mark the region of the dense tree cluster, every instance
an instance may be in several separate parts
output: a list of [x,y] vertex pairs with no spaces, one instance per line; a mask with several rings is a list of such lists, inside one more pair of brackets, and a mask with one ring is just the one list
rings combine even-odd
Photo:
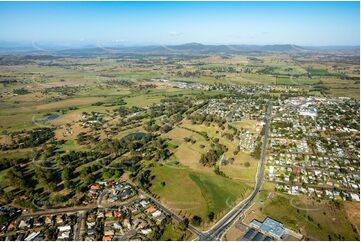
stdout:
[[53,138],[55,134],[54,132],[54,128],[43,127],[41,128],[36,128],[28,131],[24,131],[14,132],[8,135],[11,137],[11,138],[13,142],[10,144],[3,144],[0,146],[2,150],[9,150],[21,148],[37,147],[38,146],[45,143]]
[[215,165],[219,159],[223,152],[223,150],[219,149],[210,149],[206,154],[202,154],[200,161],[200,162],[203,166],[207,166],[211,167]]

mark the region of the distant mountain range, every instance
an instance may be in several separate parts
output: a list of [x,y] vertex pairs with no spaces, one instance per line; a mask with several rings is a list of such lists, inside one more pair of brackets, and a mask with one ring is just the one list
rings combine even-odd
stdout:
[[54,54],[61,55],[86,54],[90,55],[97,54],[159,54],[233,54],[252,53],[273,52],[300,53],[334,51],[359,51],[359,46],[330,46],[308,47],[289,44],[269,45],[208,45],[197,43],[189,43],[178,45],[160,45],[138,46],[102,46],[98,45],[74,46],[76,45],[67,46],[43,44],[20,42],[16,43],[0,41],[0,53],[7,54],[15,53],[38,54]]

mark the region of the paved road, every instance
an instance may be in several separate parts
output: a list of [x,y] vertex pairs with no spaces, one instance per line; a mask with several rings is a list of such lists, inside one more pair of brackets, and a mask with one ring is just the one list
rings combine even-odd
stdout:
[[255,187],[253,191],[249,197],[236,206],[227,214],[208,231],[204,232],[199,236],[200,240],[219,240],[228,227],[232,224],[235,219],[251,205],[254,199],[258,193],[261,187],[263,182],[264,166],[266,154],[267,142],[269,132],[269,128],[272,112],[272,105],[273,104],[269,103],[266,114],[265,121],[263,141],[260,160],[258,169],[257,174]]
[[40,211],[29,213],[25,213],[19,216],[18,219],[37,216],[51,215],[69,213],[74,213],[82,211],[89,211],[96,208],[110,208],[116,206],[124,206],[130,204],[135,201],[139,199],[135,197],[134,198],[130,198],[129,200],[122,202],[106,204],[105,206],[94,203],[84,207],[73,207],[67,208],[51,209],[47,209]]
[[74,235],[74,239],[75,241],[79,241],[80,239],[80,234],[82,223],[83,215],[83,211],[79,212],[78,213],[77,222],[74,229],[75,230]]

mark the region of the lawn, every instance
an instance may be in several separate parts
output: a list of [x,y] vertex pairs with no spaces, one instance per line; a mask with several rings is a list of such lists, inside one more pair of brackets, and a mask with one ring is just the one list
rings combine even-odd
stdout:
[[307,73],[308,71],[311,75],[316,76],[324,76],[331,75],[326,69],[314,68],[307,68]]
[[[175,151],[175,155],[179,162],[184,165],[196,170],[200,170],[209,172],[213,172],[211,168],[205,167],[199,163],[202,154],[205,154],[210,148],[210,143],[205,140],[201,135],[194,133],[193,135],[189,136],[191,139],[196,141],[196,143],[187,142],[183,141]],[[201,145],[204,145],[204,148],[201,148]]]
[[230,124],[238,129],[242,129],[240,128],[246,129],[253,133],[256,133],[256,126],[258,122],[257,120],[251,120],[245,119],[243,120],[231,123]]
[[164,97],[155,95],[151,96],[152,95],[136,95],[138,96],[128,97],[124,99],[127,104],[125,105],[129,107],[135,106],[138,107],[143,107],[157,103],[159,103],[161,99],[165,98]]
[[[243,184],[221,176],[194,171],[188,168],[180,167],[159,166],[153,168],[151,173],[155,175],[155,178],[152,183],[151,191],[159,195],[161,201],[175,212],[183,216],[191,217],[197,215],[201,217],[203,221],[207,221],[207,216],[210,211],[214,212],[218,218],[227,211],[228,211],[235,201],[238,201],[246,197],[250,191],[248,186]],[[202,224],[205,227],[210,224]],[[165,185],[161,184],[165,181]]]
[[68,140],[63,144],[59,146],[60,150],[62,150],[66,152],[73,151],[73,150],[78,151],[84,151],[88,149],[86,146],[80,145],[78,144],[76,140]]
[[[206,132],[210,138],[218,137],[220,143],[228,147],[228,151],[225,154],[224,159],[234,158],[234,162],[220,167],[220,168],[227,176],[240,182],[243,182],[250,186],[254,186],[255,182],[255,177],[258,167],[258,160],[254,159],[249,153],[240,151],[237,155],[232,154],[238,144],[238,140],[236,139],[232,141],[220,136],[216,131],[222,132],[216,124],[211,124],[209,127],[205,125],[193,125],[188,119],[182,123],[181,127],[185,127],[200,132]],[[208,142],[201,136],[195,133],[191,136],[191,138],[197,141],[195,144],[183,142],[176,151],[175,155],[182,164],[196,170],[204,172],[213,173],[212,169],[207,167],[202,166],[199,162],[202,154],[207,152],[210,148],[210,142]],[[245,120],[232,124],[238,128],[242,127],[250,130],[256,132],[255,127],[257,121],[253,120]],[[244,166],[247,161],[251,165],[248,167]],[[205,145],[204,149],[199,148],[201,144]],[[227,127],[224,132],[230,132]],[[181,132],[179,129],[177,133]]]
[[239,200],[240,197],[245,198],[247,193],[248,187],[245,185],[235,182],[231,179],[220,176],[214,175],[207,175],[200,173],[191,173],[190,176],[192,180],[196,183],[201,190],[203,196],[207,203],[207,212],[213,212],[219,214],[233,207],[235,202]]
[[160,239],[162,241],[169,241],[167,240],[173,241],[186,240],[190,235],[188,231],[183,232],[178,228],[178,224],[176,223],[167,223],[165,227],[164,231]]
[[306,78],[295,78],[283,77],[279,77],[281,78],[277,78],[277,85],[311,85],[316,84],[320,82],[319,78],[310,78],[312,79]]
[[135,71],[124,71],[118,74],[119,77],[122,78],[128,78],[136,80],[142,80],[156,78],[164,78],[162,74],[158,72],[146,70],[144,71],[139,70]]
[[[206,215],[206,208],[207,204],[203,197],[201,189],[197,185],[189,176],[189,169],[180,167],[161,166],[157,166],[152,169],[152,174],[154,174],[155,178],[152,183],[151,191],[155,193],[160,196],[160,200],[168,207],[172,209],[173,211],[182,215],[190,216],[196,214],[198,214],[204,218]],[[165,187],[160,183],[165,182]]]
[[[246,183],[250,186],[254,186],[255,182],[255,177],[257,172],[258,166],[258,160],[257,160],[250,155],[244,152],[240,151],[236,156],[233,156],[235,160],[232,164],[228,164],[220,167],[221,170],[229,177],[235,180]],[[248,162],[250,166],[246,168],[245,163]],[[225,158],[229,158],[226,155]]]

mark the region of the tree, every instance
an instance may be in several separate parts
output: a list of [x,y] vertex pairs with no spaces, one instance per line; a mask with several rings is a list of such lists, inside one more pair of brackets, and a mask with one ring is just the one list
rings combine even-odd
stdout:
[[180,221],[178,226],[180,230],[184,231],[188,228],[189,222],[188,218],[183,219],[185,220]]
[[10,217],[8,213],[1,213],[0,216],[0,225],[7,225],[8,222],[9,224],[10,218]]
[[25,191],[30,187],[28,182],[25,179],[25,177],[22,171],[16,169],[18,168],[14,167],[9,169],[6,175],[6,178],[9,185],[12,185],[18,187],[20,190]]
[[200,226],[200,225],[202,221],[201,217],[200,217],[196,215],[194,216],[193,216],[192,220],[192,224],[197,225],[195,226]]
[[219,149],[210,149],[206,154],[202,154],[200,161],[200,163],[204,166],[210,166],[208,167],[214,166],[221,155],[222,155],[223,151]]
[[64,183],[65,188],[70,188],[71,184],[70,177],[70,172],[68,167],[65,167],[62,172],[61,177]]
[[210,212],[208,215],[208,219],[211,221],[213,221],[213,220],[215,216],[214,212]]

